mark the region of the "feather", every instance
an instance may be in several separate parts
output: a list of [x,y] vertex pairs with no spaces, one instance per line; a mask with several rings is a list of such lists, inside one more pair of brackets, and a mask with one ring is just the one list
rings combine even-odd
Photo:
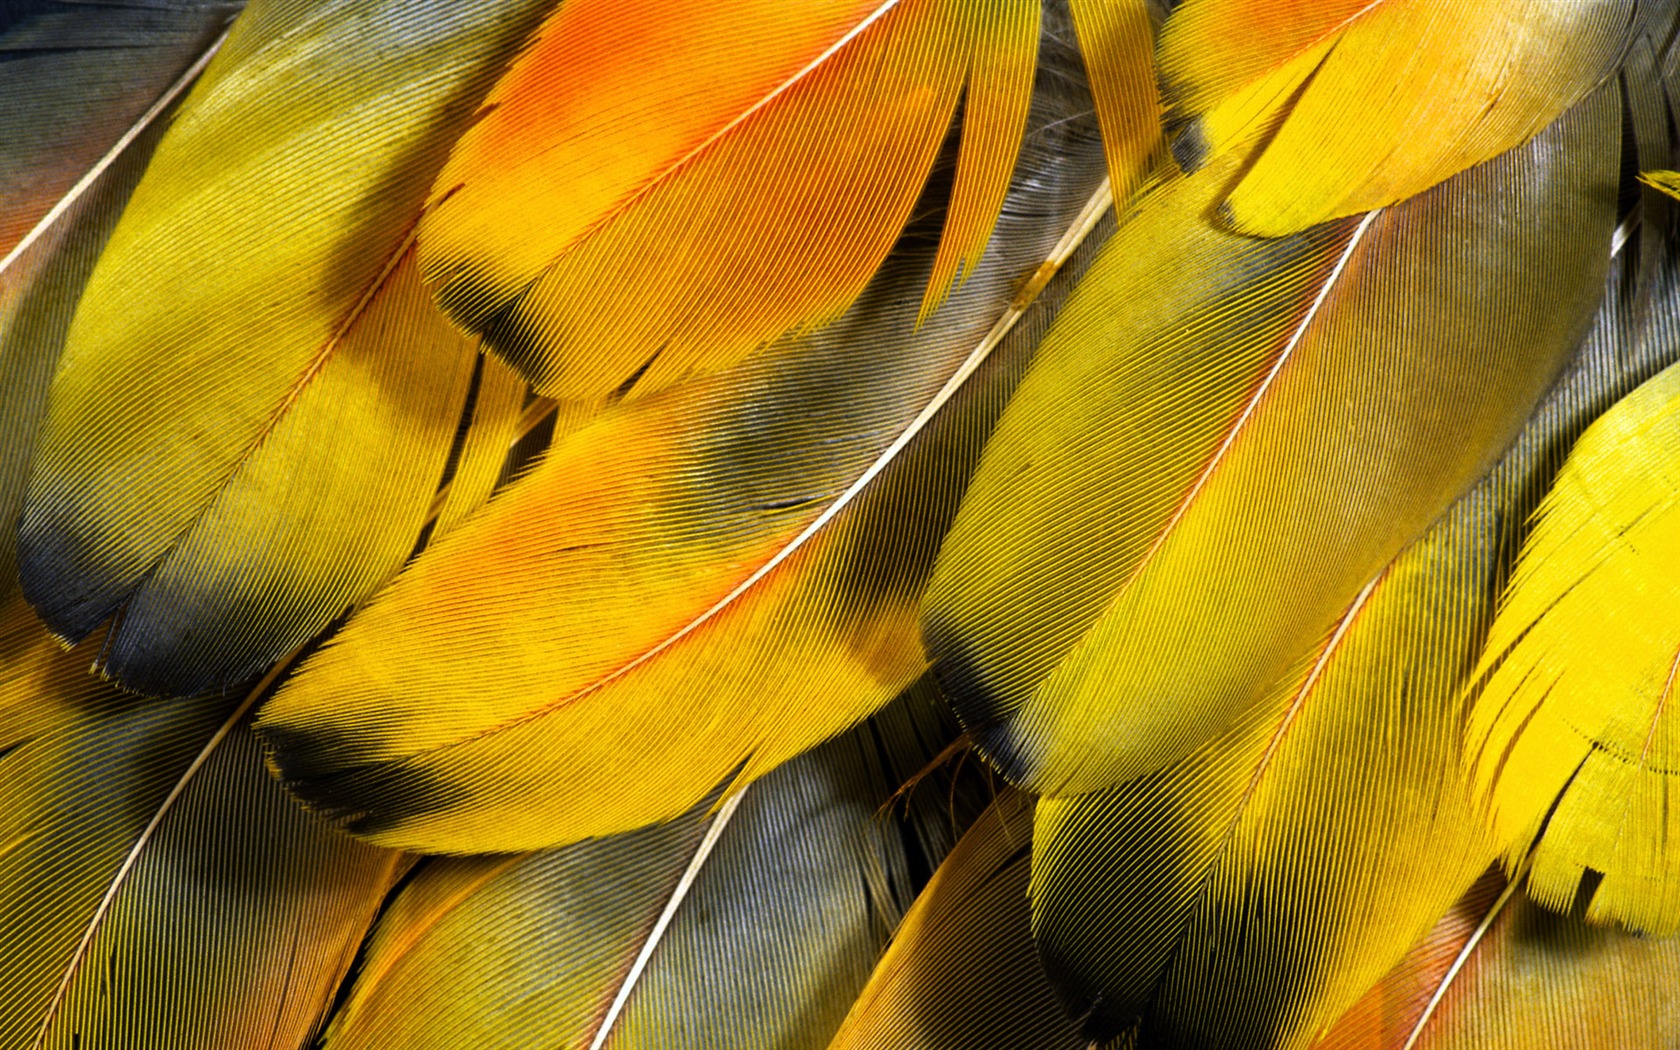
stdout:
[[1115,199],[1128,201],[1152,167],[1161,143],[1162,113],[1153,60],[1158,5],[1147,0],[1070,0],[1069,4],[1102,133]]
[[916,324],[938,225],[922,224],[846,318],[722,374],[613,406],[559,437],[540,464],[451,536],[431,547],[286,686],[260,715],[280,773],[297,792],[356,832],[389,845],[445,852],[503,851],[556,845],[676,817],[730,777],[747,782],[879,708],[923,671],[915,602],[965,478],[1059,291],[1027,310],[1017,292],[1078,239],[1094,217],[1104,165],[1072,53],[1064,48],[1043,77],[1022,167],[991,252],[938,315]]
[[1674,1044],[1674,952],[1625,928],[1680,929],[1666,808],[1677,638],[1666,637],[1670,416],[1679,417],[1680,201],[1671,196],[1680,85],[1680,0],[713,0],[252,0],[221,37],[238,0],[0,0],[0,526],[0,934],[0,1048],[925,1048],[1330,1050]]
[[1458,4],[1418,0],[1191,0],[1176,10],[1163,29],[1159,60],[1169,120],[1196,122],[1174,150],[1192,166],[1229,152],[1249,152],[1256,129],[1267,135],[1229,190],[1222,208],[1239,231],[1274,237],[1396,203],[1527,141],[1611,77],[1641,15],[1657,10],[1674,17],[1665,0],[1543,0]]
[[11,1047],[304,1047],[403,859],[333,832],[307,814],[263,771],[256,741],[240,722],[244,706],[214,696],[146,705],[87,675],[81,655],[60,649],[16,596],[0,615],[0,721],[6,740],[0,766],[0,991],[0,1045]]
[[1664,170],[1654,170],[1641,173],[1640,179],[1642,183],[1667,195],[1672,198],[1680,199],[1680,172]]
[[[977,266],[1003,202],[1027,117],[1040,23],[1039,0],[825,0],[792,6],[747,0],[705,4],[670,0],[626,6],[606,0],[571,0],[560,6],[487,98],[483,118],[460,139],[439,178],[419,238],[423,270],[450,315],[485,338],[547,395],[580,399],[649,395],[693,375],[721,370],[786,332],[832,321],[858,296],[911,217],[961,101],[961,147],[937,252],[926,280],[922,317],[944,298],[954,277]],[[1093,14],[1087,22],[1105,48],[1092,71],[1105,76],[1103,115],[1126,186],[1158,134],[1142,0],[1123,0],[1112,19]]]
[[1495,470],[1361,592],[1318,649],[1239,725],[1177,765],[1105,793],[1041,801],[1035,831],[1034,926],[1049,968],[1097,1038],[1106,1038],[1142,1017],[1141,1035],[1153,1046],[1306,1047],[1405,953],[1496,858],[1474,799],[1461,734],[1464,684],[1488,627],[1518,534],[1572,437],[1627,390],[1680,353],[1635,308],[1642,279],[1662,282],[1668,307],[1680,306],[1670,274],[1627,275],[1615,268],[1594,329],[1574,361]]
[[1521,852],[1536,840],[1530,891],[1541,904],[1566,908],[1583,884],[1592,892],[1587,917],[1660,933],[1680,932],[1680,824],[1669,798],[1672,771],[1680,759],[1680,712],[1671,703],[1680,638],[1672,624],[1680,613],[1680,570],[1671,553],[1680,541],[1680,507],[1669,465],[1680,442],[1680,367],[1674,365],[1629,395],[1582,436],[1541,509],[1479,667],[1485,681],[1474,706],[1472,727],[1479,782],[1490,796],[1499,838]]
[[637,1046],[776,1049],[823,1048],[864,982],[891,926],[908,903],[911,873],[896,820],[882,821],[878,811],[906,770],[885,759],[890,748],[920,764],[929,757],[916,733],[938,733],[938,709],[925,694],[887,708],[895,717],[836,739],[758,781],[718,807],[702,805],[670,823],[548,851],[512,856],[432,860],[404,888],[381,918],[349,994],[323,1039],[322,1050],[551,1046],[581,1049]]
[[[1539,902],[1560,909],[1589,892],[1588,918],[1665,931],[1680,930],[1680,893],[1666,800],[1668,775],[1662,751],[1675,723],[1665,705],[1678,639],[1664,639],[1662,603],[1674,601],[1659,539],[1672,500],[1660,481],[1662,448],[1676,437],[1663,422],[1680,380],[1672,367],[1632,392],[1580,439],[1542,507],[1482,657],[1470,729],[1479,784],[1492,806],[1494,825],[1507,850],[1507,865],[1530,867],[1529,892]],[[1641,305],[1648,343],[1667,351],[1680,337],[1680,262],[1673,249],[1679,215],[1664,193],[1646,191],[1639,203],[1645,218],[1640,256],[1660,273]],[[1648,172],[1672,161],[1673,98],[1659,86],[1656,56],[1638,46],[1630,55],[1628,84],[1647,83],[1647,103],[1634,109],[1634,122],[1654,129],[1642,137],[1636,167]]]
[[1332,623],[1370,578],[1492,465],[1582,337],[1602,290],[1615,213],[1620,94],[1611,84],[1529,145],[1390,210],[1264,242],[1219,230],[1204,215],[1229,172],[1216,164],[1189,178],[1169,173],[1109,243],[1046,339],[993,435],[942,551],[924,602],[924,635],[942,681],[983,751],[1019,784],[1051,794],[1096,791],[1178,759],[1234,722]]
[[[0,116],[0,375],[6,379],[0,400],[0,527],[14,531],[21,509],[35,435],[45,409],[47,391],[77,296],[154,144],[163,116],[219,45],[221,25],[239,9],[233,3],[161,4],[147,8],[109,7],[90,12],[65,2],[21,4],[0,29],[0,97],[8,100]],[[15,584],[15,547],[0,543],[0,597]],[[122,64],[110,61],[113,52],[125,56]]]
[[120,607],[122,616],[101,657],[105,672],[150,695],[184,695],[248,678],[312,635],[402,564],[413,548],[439,484],[468,392],[475,350],[429,303],[406,247],[435,169],[535,0],[489,0],[441,9],[343,0],[322,5],[266,0],[242,18],[165,136],[97,266],[68,335],[30,485],[18,549],[25,592],[56,634],[78,641]]
[[976,821],[916,901],[834,1039],[829,1050],[973,1050],[1004,1045],[1021,1050],[1076,1050],[1086,1045],[1069,1018],[1065,1016],[1033,949],[1026,896],[1032,812],[1030,799],[1008,790]]
[[227,22],[241,9],[237,0],[163,0],[104,6],[93,10],[69,0],[15,0],[7,5],[0,33],[0,93],[8,102],[0,118],[0,271],[5,269],[25,242],[50,228],[53,217],[72,205],[81,188],[135,136],[153,122],[173,95],[193,79],[200,59],[213,51]]
[[1673,993],[1680,980],[1680,941],[1646,939],[1618,931],[1593,928],[1573,916],[1552,915],[1519,893],[1488,917],[1492,926],[1441,990],[1440,1002],[1407,1043],[1378,1044],[1387,1050],[1513,1050],[1669,1050],[1680,1038],[1680,1001]]
[[[481,506],[506,479],[503,473],[513,447],[532,426],[525,413],[527,386],[516,371],[491,355],[479,355],[479,371],[466,408],[458,455],[449,462],[439,487],[443,505],[439,506],[433,533],[439,535],[454,530],[470,512]],[[546,416],[549,405],[536,405],[537,411]]]
[[1441,996],[1516,887],[1507,883],[1497,868],[1492,868],[1461,898],[1385,977],[1370,989],[1322,1038],[1312,1044],[1315,1050],[1410,1050],[1408,1043],[1437,1006]]

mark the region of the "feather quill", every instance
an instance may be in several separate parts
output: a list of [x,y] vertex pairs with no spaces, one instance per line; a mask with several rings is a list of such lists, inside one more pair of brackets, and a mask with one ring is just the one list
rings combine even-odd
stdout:
[[862,985],[891,927],[909,902],[911,875],[898,821],[878,815],[898,780],[922,764],[945,738],[932,698],[923,694],[892,705],[880,719],[789,763],[718,806],[702,805],[670,823],[534,854],[429,861],[392,902],[371,939],[355,983],[324,1037],[323,1050],[552,1046],[583,1050],[636,1046],[821,1050]]
[[710,378],[615,406],[562,435],[539,465],[449,538],[429,549],[293,679],[260,716],[280,773],[304,797],[380,842],[448,852],[525,849],[621,831],[680,814],[730,777],[745,783],[882,706],[923,671],[914,602],[981,442],[1061,292],[1028,302],[1101,214],[1103,161],[1073,53],[1046,36],[1047,63],[1021,170],[990,254],[938,314],[919,326],[920,291],[936,250],[936,211],[842,321]]
[[1106,1038],[1140,1017],[1146,1044],[1240,1047],[1305,1047],[1385,973],[1494,860],[1498,852],[1476,806],[1461,729],[1467,713],[1463,692],[1521,530],[1572,437],[1627,390],[1680,353],[1641,309],[1644,282],[1659,283],[1667,312],[1680,305],[1671,276],[1616,266],[1593,331],[1570,367],[1493,472],[1373,580],[1318,648],[1239,726],[1177,765],[1106,793],[1041,801],[1035,835],[1035,926],[1050,968],[1095,1036]]
[[1612,84],[1530,144],[1393,209],[1272,241],[1226,233],[1206,217],[1229,171],[1213,165],[1194,176],[1166,175],[1107,246],[1057,321],[995,431],[942,551],[924,602],[924,633],[942,681],[983,751],[1019,784],[1053,794],[1098,790],[1174,761],[1228,726],[1330,625],[1369,579],[1491,466],[1580,341],[1601,293],[1615,218],[1619,90]]
[[537,0],[486,0],[433,7],[372,0],[261,0],[246,11],[165,134],[90,277],[56,374],[20,530],[19,565],[25,591],[52,630],[77,641],[122,608],[101,658],[105,672],[149,695],[184,695],[248,678],[315,633],[400,565],[412,551],[444,471],[474,371],[475,346],[437,313],[419,282],[408,246],[431,179]]
[[302,1049],[313,1034],[402,858],[351,840],[310,817],[263,772],[256,741],[239,723],[239,706],[217,696],[147,705],[87,675],[80,655],[60,649],[16,596],[0,615],[0,703],[7,739],[0,767],[0,927],[0,1046],[23,1047],[239,1048],[256,1044]]

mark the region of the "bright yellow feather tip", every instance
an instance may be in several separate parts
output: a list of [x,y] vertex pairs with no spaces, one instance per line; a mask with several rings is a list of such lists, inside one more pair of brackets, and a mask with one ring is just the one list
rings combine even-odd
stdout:
[[1492,805],[1496,829],[1514,852],[1538,838],[1529,885],[1541,903],[1566,909],[1580,892],[1590,893],[1587,917],[1658,934],[1680,933],[1680,808],[1675,781],[1680,758],[1680,498],[1680,367],[1670,367],[1615,406],[1578,440],[1544,505],[1490,636],[1480,669],[1485,681],[1475,702],[1470,731],[1476,750],[1478,780]]
[[0,1050],[1675,1050],[1680,1029],[1680,354],[1680,0],[0,0]]
[[1673,198],[1680,200],[1680,171],[1665,170],[1641,171],[1639,178],[1640,182]]

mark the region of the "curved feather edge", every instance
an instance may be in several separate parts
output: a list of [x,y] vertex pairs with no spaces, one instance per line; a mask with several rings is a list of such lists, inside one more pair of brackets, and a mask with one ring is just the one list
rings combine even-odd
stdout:
[[[1670,931],[1680,924],[1674,856],[1660,811],[1666,790],[1664,683],[1674,643],[1663,635],[1664,614],[1644,606],[1629,619],[1629,593],[1661,606],[1665,572],[1650,561],[1664,546],[1647,538],[1664,527],[1663,495],[1640,494],[1645,459],[1661,459],[1663,390],[1676,383],[1673,366],[1627,395],[1580,437],[1541,508],[1479,665],[1470,723],[1479,785],[1493,806],[1494,825],[1508,848],[1508,864],[1531,855],[1530,892],[1539,902],[1562,909],[1590,888],[1589,919]],[[1680,340],[1680,210],[1658,187],[1639,195],[1638,266],[1649,275],[1634,308],[1649,359],[1669,363]],[[1680,53],[1673,39],[1662,41],[1668,56],[1643,38],[1630,50],[1625,77],[1638,149],[1627,168],[1649,173],[1673,163],[1674,80],[1657,74]]]
[[1324,643],[1243,724],[1182,763],[1107,793],[1041,801],[1035,838],[1034,925],[1049,968],[1095,1038],[1106,1038],[1140,1019],[1146,1046],[1305,1047],[1393,964],[1497,855],[1473,793],[1459,727],[1467,712],[1463,692],[1523,526],[1572,438],[1625,392],[1680,353],[1644,307],[1674,298],[1671,271],[1641,275],[1625,254],[1617,257],[1594,328],[1572,364],[1494,471],[1366,588]]
[[642,395],[729,366],[786,332],[832,321],[861,292],[907,223],[961,101],[964,132],[941,245],[928,280],[923,316],[983,251],[1010,181],[1031,95],[1040,13],[1038,0],[828,0],[791,7],[741,0],[709,5],[651,2],[630,10],[606,0],[573,0],[557,8],[486,99],[483,118],[461,137],[438,179],[420,237],[422,267],[443,308],[465,328],[478,331],[546,395],[585,400]]
[[919,233],[848,318],[708,380],[615,406],[556,444],[540,464],[458,533],[420,558],[263,710],[260,721],[282,776],[305,799],[377,841],[455,853],[533,848],[627,829],[680,814],[729,777],[746,782],[876,709],[923,670],[911,604],[977,447],[1067,282],[1050,278],[1107,212],[1100,150],[1077,79],[1077,56],[1067,50],[1043,73],[1023,169],[988,258],[925,326],[914,323],[932,240]]
[[[1018,784],[1056,795],[1098,790],[1173,762],[1228,726],[1331,623],[1367,580],[1489,469],[1577,346],[1601,293],[1614,219],[1618,89],[1612,84],[1525,147],[1360,223],[1329,224],[1283,241],[1259,241],[1221,231],[1204,215],[1226,169],[1169,177],[1142,199],[1062,313],[992,436],[941,554],[924,603],[924,633],[940,677],[984,753]],[[1520,192],[1522,224],[1506,222],[1500,209]]]
[[1647,28],[1663,39],[1674,16],[1669,0],[1574,0],[1444,6],[1399,0],[1337,0],[1312,6],[1267,0],[1200,0],[1175,9],[1163,29],[1158,61],[1171,122],[1183,128],[1174,150],[1190,170],[1222,154],[1243,154],[1245,162],[1220,209],[1237,230],[1253,235],[1282,236],[1331,220],[1398,203],[1525,142],[1612,77],[1630,40]]
[[[110,86],[108,69],[88,77],[92,101],[87,114],[55,104],[46,118],[59,128],[74,128],[88,154],[41,144],[55,134],[29,118],[39,113],[10,116],[17,138],[0,144],[0,323],[0,374],[6,378],[0,422],[0,532],[11,536],[20,515],[35,436],[46,408],[46,395],[78,294],[157,138],[165,114],[195,80],[226,38],[217,32],[238,5],[217,3],[180,11],[186,32],[160,33],[154,47],[127,45],[120,105],[96,89]],[[68,47],[50,29],[55,21],[45,9],[46,39],[34,42],[40,58],[11,62],[0,78],[0,94],[16,95],[51,83],[41,94],[57,102],[55,92],[76,94],[78,69],[59,69],[87,56],[87,51]],[[0,598],[16,585],[16,551],[10,541],[0,546]],[[95,20],[112,18],[103,12],[80,24],[80,33],[94,25],[121,40],[121,13],[113,26]],[[37,163],[7,162],[7,152],[20,150]],[[10,31],[30,33],[42,30],[25,19]],[[113,117],[133,117],[128,123],[108,126]],[[104,46],[94,46],[93,54],[102,57]],[[85,158],[85,170],[73,165]]]
[[1673,480],[1664,465],[1680,445],[1680,366],[1671,367],[1628,396],[1582,436],[1539,515],[1482,660],[1472,726],[1479,784],[1491,803],[1501,839],[1523,849],[1537,841],[1530,890],[1542,904],[1567,908],[1585,879],[1593,888],[1588,917],[1661,934],[1680,931],[1680,853],[1669,798],[1680,738],[1680,718],[1670,705],[1680,642],[1672,631],[1675,569],[1666,554],[1676,535]]
[[402,860],[398,855],[347,840],[304,813],[262,770],[259,748],[239,720],[252,704],[205,698],[161,704],[144,704],[88,676],[78,654],[62,650],[15,597],[1,615],[0,701],[9,740],[0,764],[1,830],[10,846],[0,858],[0,1043],[20,1047],[123,1046],[146,1050],[186,1045],[233,1050],[255,1044],[302,1050],[314,1032]]
[[1087,1043],[1063,1008],[1041,966],[1032,941],[1028,898],[1032,800],[1007,788],[991,806],[981,814],[920,894],[833,1040],[829,1050],[981,1050],[1004,1045],[1021,1050],[1081,1050]]
[[[348,995],[326,1032],[322,1050],[477,1046],[492,1050],[537,1044],[580,1050],[635,1046],[821,1049],[860,988],[914,887],[904,821],[879,813],[898,782],[926,762],[951,734],[933,696],[924,692],[902,698],[862,728],[819,747],[716,805],[705,803],[670,823],[547,851],[514,856],[429,860],[388,907],[369,944]],[[912,822],[961,818],[939,798]],[[952,781],[949,788],[967,799],[973,787]],[[934,852],[916,861],[938,863]]]
[[121,608],[101,661],[105,671],[143,694],[182,695],[246,680],[323,627],[409,556],[447,462],[474,366],[475,348],[433,309],[404,250],[451,131],[460,128],[539,0],[477,0],[442,12],[403,3],[370,8],[347,0],[318,5],[259,0],[247,10],[176,116],[100,257],[66,338],[19,531],[23,588],[49,625],[68,640],[79,640]]

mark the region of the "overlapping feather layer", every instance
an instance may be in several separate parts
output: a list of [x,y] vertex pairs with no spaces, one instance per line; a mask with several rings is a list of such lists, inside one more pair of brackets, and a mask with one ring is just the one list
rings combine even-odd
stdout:
[[809,0],[325,0],[24,0],[0,8],[0,682],[0,1047],[964,1048],[1672,1046],[1680,858],[1669,788],[1680,760],[1674,540],[1680,340],[1676,0]]

